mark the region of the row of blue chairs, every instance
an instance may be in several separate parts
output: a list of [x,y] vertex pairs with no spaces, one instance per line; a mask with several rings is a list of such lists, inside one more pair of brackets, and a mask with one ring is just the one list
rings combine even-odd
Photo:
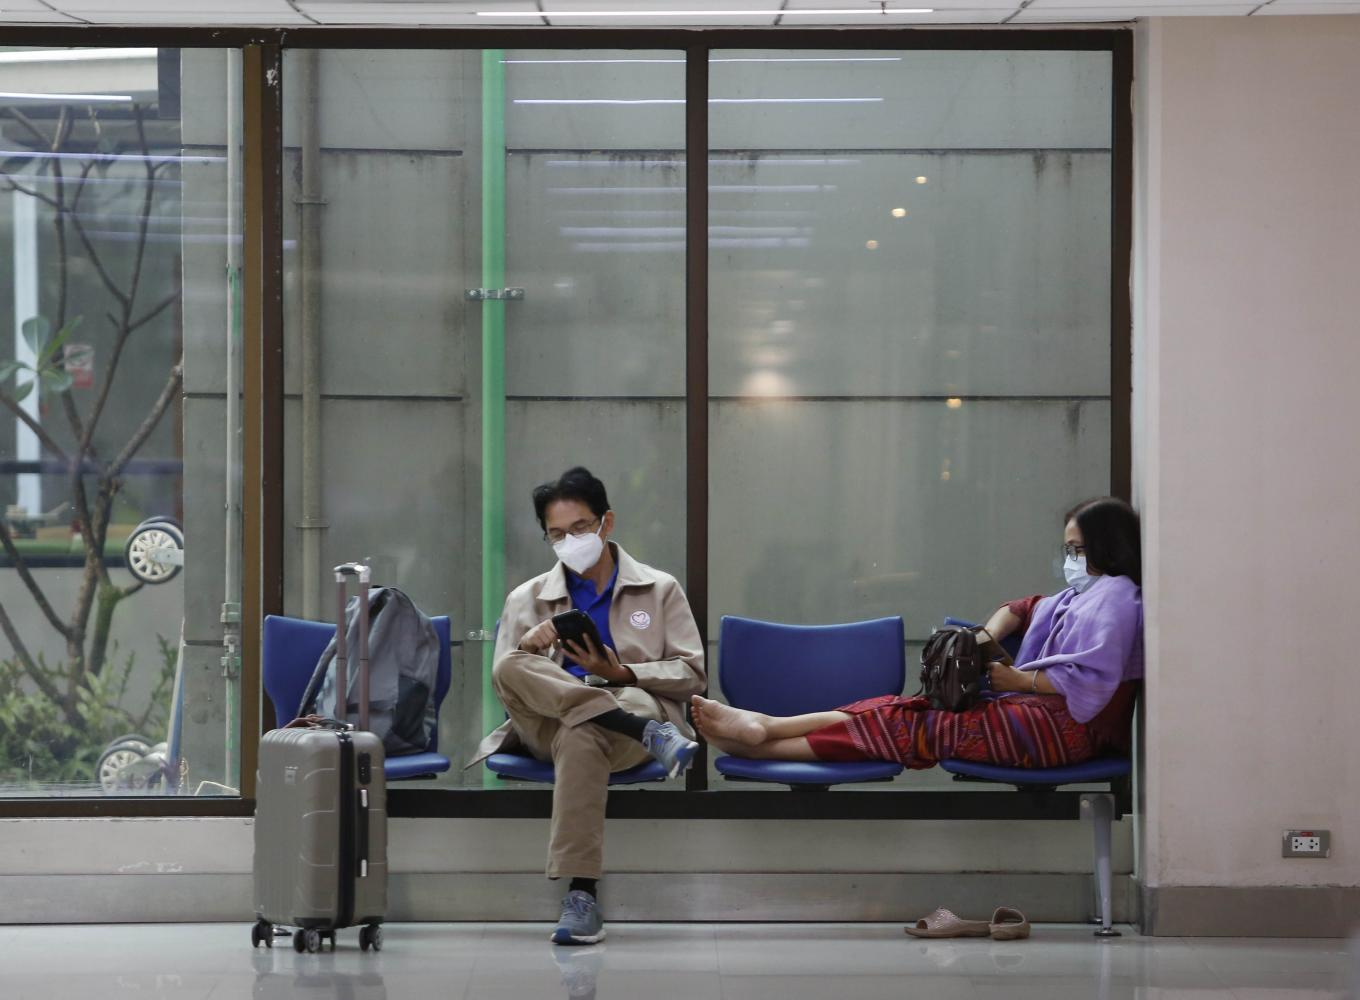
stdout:
[[[904,631],[901,616],[827,626],[787,625],[727,615],[721,622],[719,651],[721,691],[730,705],[774,716],[790,716],[826,710],[861,699],[902,692],[906,679]],[[333,625],[280,616],[268,616],[264,626],[263,684],[279,721],[296,717],[311,672],[334,632]],[[902,766],[891,762],[817,763],[755,760],[720,755],[713,764],[728,779],[766,782],[805,788],[888,780],[902,773]],[[1027,787],[1048,787],[1114,779],[1130,773],[1127,758],[1108,758],[1066,768],[1025,769],[949,760],[940,765],[955,775]],[[433,746],[426,753],[390,758],[385,765],[388,780],[408,780],[446,772],[452,763]],[[526,755],[499,753],[487,760],[489,769],[505,778],[551,783],[553,766]],[[441,644],[435,698],[437,712],[451,683],[451,625],[447,615],[432,619]],[[632,784],[665,780],[665,770],[658,762],[652,761],[611,775],[611,784]],[[948,623],[971,624],[950,618]]]

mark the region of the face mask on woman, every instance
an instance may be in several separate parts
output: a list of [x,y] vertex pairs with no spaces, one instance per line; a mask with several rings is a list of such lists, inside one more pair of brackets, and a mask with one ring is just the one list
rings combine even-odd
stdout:
[[555,554],[566,566],[578,575],[582,575],[599,561],[603,551],[604,542],[601,536],[603,520],[595,533],[580,536],[568,535],[552,545]]
[[1066,582],[1080,594],[1084,592],[1095,579],[1087,573],[1086,556],[1078,557],[1068,555],[1065,559],[1063,566],[1063,571]]

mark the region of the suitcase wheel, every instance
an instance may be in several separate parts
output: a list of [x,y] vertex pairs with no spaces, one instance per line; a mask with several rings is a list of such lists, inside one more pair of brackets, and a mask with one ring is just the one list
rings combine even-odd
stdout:
[[359,935],[360,950],[367,951],[371,949],[376,952],[381,951],[383,940],[383,934],[381,926],[377,924],[368,924],[360,928]]
[[296,952],[314,954],[321,949],[322,936],[320,931],[314,928],[298,929],[293,936],[293,945]]
[[274,926],[263,919],[258,919],[252,926],[251,934],[252,948],[258,948],[262,942],[268,948],[272,948]]

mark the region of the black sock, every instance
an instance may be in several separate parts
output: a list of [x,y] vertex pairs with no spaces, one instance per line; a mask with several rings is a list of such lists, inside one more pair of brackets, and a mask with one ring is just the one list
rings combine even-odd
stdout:
[[597,885],[598,879],[572,877],[569,887],[569,891],[583,891],[588,893],[594,898],[598,899]]
[[637,741],[642,742],[646,725],[649,720],[620,708],[615,708],[593,718],[590,721],[606,729],[623,734]]

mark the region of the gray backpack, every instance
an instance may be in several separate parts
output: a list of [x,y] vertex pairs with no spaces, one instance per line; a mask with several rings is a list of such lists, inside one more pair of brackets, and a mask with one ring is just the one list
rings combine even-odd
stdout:
[[[438,637],[430,618],[420,611],[406,594],[394,588],[375,587],[368,590],[370,621],[370,731],[382,738],[387,757],[424,752],[429,748],[437,723],[434,694],[440,653]],[[336,640],[332,638],[319,660],[303,697],[301,715],[332,712],[336,704],[335,667]],[[358,646],[358,595],[350,598],[346,607],[346,634],[350,653],[346,721],[357,724],[360,680],[356,650]]]

